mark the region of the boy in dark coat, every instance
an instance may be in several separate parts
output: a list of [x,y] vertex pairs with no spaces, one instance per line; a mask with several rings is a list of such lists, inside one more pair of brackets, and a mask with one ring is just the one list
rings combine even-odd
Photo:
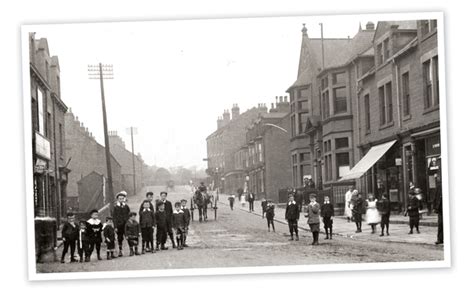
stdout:
[[163,191],[160,193],[161,201],[164,203],[167,221],[167,233],[169,237],[172,242],[172,247],[176,249],[176,245],[174,240],[172,227],[171,224],[172,224],[173,206],[171,202],[167,200],[167,192]]
[[275,232],[274,221],[274,215],[275,217],[274,208],[275,208],[273,203],[272,200],[265,201],[266,203],[265,208],[265,212],[267,220],[268,231],[270,232],[270,225],[272,226],[273,232]]
[[106,224],[103,230],[103,232],[105,240],[107,247],[107,260],[112,260],[110,259],[116,258],[114,254],[115,246],[115,230],[113,224],[113,218],[111,217],[106,217]]
[[161,201],[160,201],[156,203],[157,209],[155,213],[156,233],[156,250],[160,249],[161,250],[166,250],[168,249],[165,245],[167,239],[168,219],[165,209],[165,204]]
[[377,203],[378,210],[381,216],[381,232],[380,236],[384,236],[384,230],[386,227],[386,235],[389,236],[389,229],[390,209],[390,202],[387,198],[387,197],[386,193],[382,193],[381,198]]
[[140,233],[140,226],[136,219],[137,214],[135,212],[131,212],[130,214],[129,212],[129,218],[126,224],[125,225],[125,229],[124,234],[126,239],[127,239],[130,250],[130,256],[136,255],[140,255],[138,251],[138,245]]
[[289,194],[289,201],[286,208],[285,215],[285,219],[287,220],[291,237],[290,240],[294,240],[293,235],[294,233],[296,236],[296,241],[300,240],[299,239],[298,232],[298,222],[300,215],[300,210],[299,205],[295,202],[293,194]]
[[184,212],[185,228],[183,235],[183,247],[188,247],[188,245],[186,243],[189,227],[191,219],[191,215],[190,210],[186,207],[187,201],[186,199],[182,199],[181,202],[181,210]]
[[362,217],[364,202],[360,193],[357,192],[353,201],[353,207],[352,212],[353,218],[357,228],[356,233],[358,233],[362,232],[361,225],[362,227]]
[[77,244],[78,252],[80,258],[79,262],[83,262],[84,254],[87,256],[87,254],[89,246],[89,239],[87,233],[87,223],[85,220],[81,220],[79,224],[79,228]]
[[91,218],[87,222],[87,230],[86,230],[89,241],[89,245],[85,260],[87,262],[89,262],[92,253],[95,247],[97,254],[97,259],[102,260],[100,255],[100,251],[102,240],[102,235],[103,225],[100,220],[98,214],[98,210],[94,209],[90,212]]
[[121,257],[122,255],[122,246],[124,237],[124,233],[125,225],[129,217],[130,210],[129,206],[125,202],[126,194],[125,192],[121,192],[116,195],[117,201],[113,209],[112,214],[114,226],[117,233],[117,237],[119,248],[119,252],[118,256]]
[[413,234],[413,229],[415,226],[417,233],[420,233],[419,228],[419,221],[420,217],[419,210],[421,210],[421,204],[419,200],[416,197],[414,192],[410,192],[409,197],[407,210],[405,214],[409,216],[409,222],[410,230],[409,234]]
[[155,254],[153,243],[153,233],[155,225],[155,215],[151,208],[151,202],[147,200],[142,203],[143,208],[139,211],[140,219],[139,221],[142,235],[142,254],[145,254],[145,247],[146,251],[150,251]]
[[176,239],[177,249],[182,251],[183,247],[183,235],[185,228],[185,219],[183,210],[181,208],[181,203],[176,201],[175,205],[175,209],[173,213],[172,220],[172,227],[175,233]]
[[68,213],[67,216],[68,221],[63,225],[62,231],[63,247],[63,251],[61,260],[61,264],[65,262],[65,255],[67,254],[68,248],[70,248],[71,262],[78,262],[74,257],[76,242],[78,238],[79,230],[79,225],[75,221],[75,217],[73,213]]
[[266,209],[268,202],[265,198],[264,196],[261,201],[262,213],[262,219],[263,219],[265,215]]
[[326,240],[328,239],[332,239],[333,227],[334,208],[333,204],[331,204],[328,196],[325,196],[323,205],[321,207],[321,215],[323,219],[324,227],[326,235]]

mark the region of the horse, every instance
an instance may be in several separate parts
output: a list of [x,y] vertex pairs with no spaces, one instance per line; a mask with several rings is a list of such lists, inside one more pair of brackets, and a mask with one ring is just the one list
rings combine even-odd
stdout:
[[204,220],[207,220],[207,208],[205,198],[202,192],[198,190],[197,189],[193,196],[193,200],[194,206],[198,209],[199,215],[199,222],[202,222],[203,218],[203,214],[204,216]]

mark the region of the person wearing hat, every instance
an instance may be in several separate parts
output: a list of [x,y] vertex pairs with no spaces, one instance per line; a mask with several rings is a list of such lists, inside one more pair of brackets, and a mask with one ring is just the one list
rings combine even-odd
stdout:
[[294,233],[296,237],[296,241],[300,240],[299,239],[298,232],[298,222],[300,215],[300,208],[296,202],[293,194],[289,194],[288,201],[285,213],[285,219],[287,220],[289,228],[290,236],[290,240],[294,240],[293,235]]
[[319,245],[318,238],[319,240],[320,222],[320,206],[316,201],[316,194],[312,193],[311,193],[309,197],[310,198],[310,202],[308,206],[308,212],[306,215],[307,219],[308,218],[307,222],[309,226],[312,233],[313,239],[312,245]]
[[410,230],[409,234],[413,234],[413,228],[416,228],[417,233],[420,233],[419,228],[419,223],[420,215],[419,211],[422,209],[420,200],[416,197],[416,193],[417,189],[416,187],[414,190],[409,192],[409,196],[408,205],[407,209],[405,213],[405,216],[409,215],[409,224]]
[[184,226],[183,238],[183,242],[182,246],[184,247],[188,247],[187,243],[186,245],[186,240],[188,232],[191,219],[191,214],[190,209],[186,207],[187,201],[186,199],[182,199],[181,202],[181,209],[184,213],[185,227]]
[[167,214],[165,210],[165,204],[160,200],[158,200],[156,204],[157,209],[156,209],[155,213],[156,235],[156,250],[166,250],[168,249],[165,245],[167,239],[168,221]]
[[161,200],[164,204],[165,212],[166,212],[167,224],[167,232],[170,239],[172,243],[172,247],[176,249],[176,245],[172,228],[172,221],[173,211],[173,206],[171,202],[167,200],[167,192],[163,190],[160,194]]
[[113,221],[117,235],[117,239],[119,247],[119,251],[118,255],[119,257],[123,256],[122,249],[124,237],[125,224],[126,224],[129,218],[130,209],[128,205],[126,204],[125,199],[128,194],[124,191],[120,191],[116,196],[117,201],[113,208],[112,215]]

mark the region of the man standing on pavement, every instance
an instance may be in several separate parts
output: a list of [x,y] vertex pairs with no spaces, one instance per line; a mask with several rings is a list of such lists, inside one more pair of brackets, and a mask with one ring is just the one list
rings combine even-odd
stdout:
[[130,209],[128,205],[124,202],[127,195],[126,191],[120,191],[116,196],[117,201],[113,208],[112,216],[115,229],[117,233],[117,238],[119,246],[119,257],[123,256],[122,249],[122,245],[123,245],[125,225],[129,218]]
[[172,242],[172,247],[176,249],[176,244],[175,244],[172,226],[173,206],[171,202],[167,200],[167,192],[164,191],[160,193],[161,200],[164,204],[166,214],[167,222],[167,232],[169,237]]
[[298,222],[300,215],[300,209],[297,203],[295,202],[293,193],[289,195],[289,200],[286,208],[285,215],[285,219],[287,220],[291,237],[290,240],[294,240],[293,235],[294,233],[296,237],[296,241],[300,240],[299,239],[298,232]]
[[443,214],[442,193],[442,185],[441,180],[438,174],[435,174],[436,187],[434,203],[434,209],[435,211],[438,215],[438,229],[437,240],[434,244],[443,244],[444,242],[443,225]]
[[251,192],[250,191],[248,196],[249,208],[249,212],[253,212],[254,210],[254,205],[255,197],[253,193]]

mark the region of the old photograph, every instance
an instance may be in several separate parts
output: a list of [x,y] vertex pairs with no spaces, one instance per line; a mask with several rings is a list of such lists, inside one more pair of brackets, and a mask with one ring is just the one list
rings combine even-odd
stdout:
[[26,210],[30,280],[43,280],[112,277],[163,276],[381,269],[431,268],[450,267],[448,174],[443,19],[443,13],[405,13],[401,14],[378,14],[76,23],[25,25],[21,28],[25,128]]

